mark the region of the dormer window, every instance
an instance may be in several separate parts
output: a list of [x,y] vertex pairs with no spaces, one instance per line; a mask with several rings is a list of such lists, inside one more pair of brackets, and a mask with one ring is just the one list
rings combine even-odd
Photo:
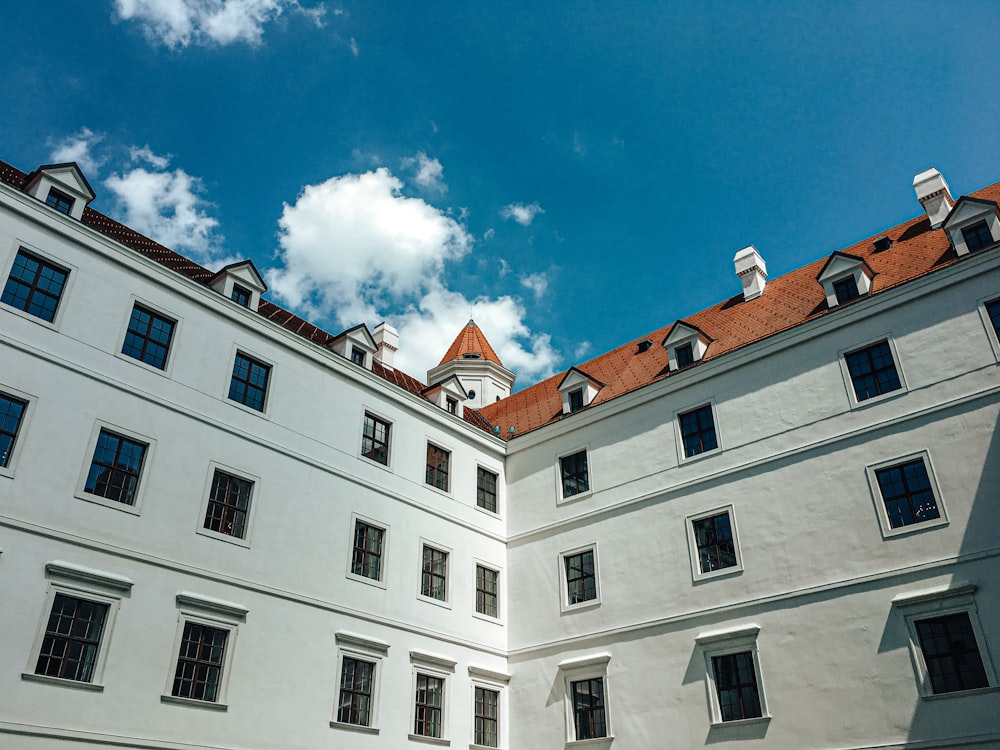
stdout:
[[362,368],[368,368],[372,358],[377,350],[375,342],[366,325],[360,324],[337,335],[327,346],[331,350]]
[[575,367],[571,368],[558,386],[562,399],[562,414],[568,414],[578,411],[591,404],[604,384]]
[[989,227],[984,219],[970,227],[961,229],[966,245],[970,252],[975,252],[990,246],[994,243]]
[[70,215],[73,206],[75,201],[72,197],[61,191],[55,188],[50,188],[45,203],[63,214]]
[[260,296],[268,289],[262,277],[251,260],[246,260],[227,265],[219,270],[208,282],[211,288],[233,302],[252,311],[257,311],[260,303]]
[[693,345],[689,342],[676,347],[676,357],[678,368],[683,368],[693,364],[695,360],[694,357]]
[[854,276],[852,275],[833,283],[834,292],[838,304],[843,304],[859,297],[860,293]]
[[869,294],[871,290],[874,272],[863,258],[839,252],[833,252],[817,277],[817,281],[823,286],[828,307],[833,308]]
[[452,397],[448,396],[446,399],[446,410],[451,414],[457,414],[458,400]]
[[234,283],[231,295],[231,299],[238,304],[244,307],[249,307],[252,296],[252,292],[244,287]]
[[570,412],[574,412],[583,408],[584,404],[584,395],[582,387],[569,392],[569,402]]
[[357,346],[353,346],[351,352],[351,361],[355,364],[364,367],[366,359],[366,352],[361,348]]
[[88,203],[95,198],[95,193],[75,162],[42,166],[28,175],[24,189],[26,193],[34,197],[59,212],[74,219],[80,220]]
[[1000,242],[1000,210],[995,202],[962,196],[955,204],[942,224],[957,255],[962,256],[988,248]]
[[421,395],[450,414],[460,417],[464,416],[464,402],[468,397],[457,375],[452,375],[439,382],[431,385],[421,391]]
[[668,350],[669,370],[676,371],[690,366],[704,358],[712,339],[699,329],[682,321],[677,321],[671,329],[662,345]]

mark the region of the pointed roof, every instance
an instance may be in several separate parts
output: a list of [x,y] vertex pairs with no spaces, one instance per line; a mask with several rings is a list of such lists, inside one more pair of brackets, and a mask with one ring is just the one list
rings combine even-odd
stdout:
[[503,364],[481,330],[471,318],[468,323],[460,332],[440,362],[439,366],[453,360],[472,359],[478,359],[487,360],[503,367]]

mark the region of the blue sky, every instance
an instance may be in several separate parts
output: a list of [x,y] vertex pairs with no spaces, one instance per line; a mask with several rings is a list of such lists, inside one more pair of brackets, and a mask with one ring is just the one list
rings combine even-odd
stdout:
[[992,2],[594,2],[340,2],[308,0],[67,0],[51,3],[12,3],[3,21],[11,51],[0,60],[0,158],[26,171],[53,160],[78,159],[99,196],[94,206],[211,267],[249,256],[268,277],[271,298],[335,333],[358,323],[392,322],[401,332],[400,366],[421,379],[472,315],[524,386],[740,292],[731,259],[738,249],[754,243],[774,277],[920,213],[911,177],[931,165],[941,170],[956,197],[1000,179],[1000,101],[994,40],[1000,36],[1000,3]]

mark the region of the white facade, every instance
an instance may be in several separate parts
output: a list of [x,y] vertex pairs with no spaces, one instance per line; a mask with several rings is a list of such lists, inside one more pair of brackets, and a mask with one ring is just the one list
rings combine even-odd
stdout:
[[[210,286],[172,270],[28,194],[10,178],[0,184],[0,285],[26,254],[68,274],[51,323],[9,298],[0,305],[0,398],[24,406],[0,480],[0,748],[257,748],[495,746],[512,750],[573,747],[974,748],[999,747],[1000,511],[1000,346],[988,304],[1000,299],[1000,250],[993,247],[720,356],[505,440],[373,371],[369,346],[365,362],[295,334]],[[972,628],[986,684],[944,693],[931,684],[920,639],[920,624],[957,613]],[[104,611],[93,664],[60,677],[43,674],[46,635],[56,602],[86,602]],[[936,516],[896,526],[881,495],[880,472],[915,462],[925,466]],[[103,434],[146,447],[137,489],[127,503],[94,486],[90,471]],[[189,624],[225,639],[210,697],[174,681]],[[900,387],[859,401],[846,357],[884,341]],[[752,665],[761,716],[727,719],[714,660]],[[174,324],[163,367],[122,352],[136,306]],[[365,719],[343,720],[345,662],[374,665]],[[268,371],[261,408],[232,399],[234,364],[242,359]],[[734,543],[708,566],[699,558],[697,528],[727,518]],[[595,738],[581,739],[571,693],[586,684],[601,692]],[[249,507],[206,529],[219,500],[219,475],[249,490]],[[683,419],[696,413],[711,421],[715,437],[690,456]],[[356,560],[357,531],[382,531],[377,570]],[[476,706],[484,691],[497,703],[477,733]]]

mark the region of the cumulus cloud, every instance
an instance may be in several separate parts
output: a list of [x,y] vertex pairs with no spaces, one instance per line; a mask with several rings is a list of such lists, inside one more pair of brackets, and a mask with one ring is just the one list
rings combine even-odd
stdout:
[[522,276],[520,280],[521,285],[533,292],[536,300],[541,298],[547,292],[548,280],[546,274],[542,272]]
[[105,161],[104,157],[97,156],[93,152],[94,148],[104,140],[105,136],[94,132],[84,127],[74,134],[61,139],[50,139],[50,159],[54,163],[76,162],[85,174],[93,176]]
[[419,151],[414,157],[407,157],[402,160],[402,165],[404,169],[415,171],[414,182],[422,188],[443,194],[448,190],[443,178],[443,166],[437,158],[430,158],[423,151]]
[[505,219],[512,220],[523,226],[529,226],[538,214],[544,213],[544,211],[537,202],[531,204],[515,203],[509,204],[503,207],[500,212],[500,216]]
[[309,17],[316,26],[322,26],[326,10],[322,4],[309,8],[304,7],[296,0],[115,0],[115,8],[119,18],[138,22],[149,40],[174,48],[197,44],[214,43],[224,45],[242,41],[254,45],[261,43],[265,25],[289,10]]

